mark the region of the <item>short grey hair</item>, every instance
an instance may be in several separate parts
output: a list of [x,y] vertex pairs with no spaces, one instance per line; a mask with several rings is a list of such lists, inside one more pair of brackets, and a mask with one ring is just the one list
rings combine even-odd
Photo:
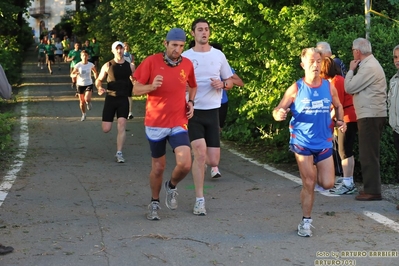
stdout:
[[399,50],[399,45],[396,45],[393,50],[393,56],[395,52],[397,50]]
[[372,53],[372,49],[370,41],[364,38],[358,38],[353,41],[353,45],[352,49],[356,49],[360,51],[361,54],[365,55],[370,54]]
[[319,53],[321,57],[322,55],[322,54],[320,50],[314,47],[310,47],[312,48],[305,48],[302,50],[301,57],[301,61],[303,62],[307,54],[309,53],[313,54],[314,53]]
[[332,53],[331,48],[329,44],[330,43],[324,42],[319,42],[316,44],[316,48],[320,50],[322,54],[331,53]]

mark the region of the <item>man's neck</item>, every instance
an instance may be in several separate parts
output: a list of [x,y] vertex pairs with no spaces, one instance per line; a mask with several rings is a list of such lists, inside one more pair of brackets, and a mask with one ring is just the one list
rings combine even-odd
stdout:
[[211,45],[210,47],[209,43],[203,44],[196,43],[194,47],[192,49],[196,52],[209,52],[211,49]]
[[125,59],[123,57],[118,59],[117,57],[114,57],[114,61],[119,64],[120,64],[124,63]]
[[316,87],[320,85],[321,81],[321,80],[320,76],[314,77],[309,77],[305,76],[304,79],[304,81],[308,84],[313,87]]

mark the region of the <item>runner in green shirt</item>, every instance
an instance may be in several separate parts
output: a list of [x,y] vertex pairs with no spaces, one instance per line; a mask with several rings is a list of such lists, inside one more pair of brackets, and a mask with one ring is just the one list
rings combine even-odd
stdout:
[[49,40],[48,38],[47,43],[45,46],[45,52],[44,52],[46,55],[46,63],[50,74],[54,73],[53,72],[51,67],[52,66],[50,65],[55,63],[54,54],[55,49],[56,51],[56,47],[52,44],[50,38]]
[[36,51],[38,51],[38,67],[42,67],[40,68],[43,69],[43,66],[45,62],[45,55],[44,50],[45,52],[45,47],[44,40],[42,39],[40,39],[40,42],[36,48]]
[[[70,62],[70,72],[71,74],[76,64],[81,61],[81,57],[80,54],[81,52],[80,47],[80,43],[78,42],[77,41],[74,45],[74,50],[71,50],[68,55],[67,61]],[[72,82],[71,87],[76,93],[76,75],[71,75]]]
[[92,48],[93,53],[92,56],[91,60],[95,65],[98,70],[100,51],[100,46],[98,42],[97,42],[95,37],[93,38],[92,39],[92,43],[90,45]]

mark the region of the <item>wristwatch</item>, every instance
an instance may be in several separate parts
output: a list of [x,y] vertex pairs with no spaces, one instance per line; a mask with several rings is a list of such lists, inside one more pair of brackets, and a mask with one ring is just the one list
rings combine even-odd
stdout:
[[224,85],[223,89],[224,87],[224,89],[227,88],[228,84],[225,80]]
[[188,102],[191,102],[194,107],[194,101],[192,100],[188,100]]

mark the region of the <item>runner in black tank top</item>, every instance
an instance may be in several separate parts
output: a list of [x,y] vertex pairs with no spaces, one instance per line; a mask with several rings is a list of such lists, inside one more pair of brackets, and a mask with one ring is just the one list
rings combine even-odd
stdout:
[[[108,133],[111,129],[115,114],[116,114],[118,126],[117,145],[117,152],[115,156],[118,163],[123,163],[124,159],[122,153],[123,144],[124,144],[126,136],[126,123],[129,112],[129,103],[128,98],[131,94],[133,87],[132,82],[133,78],[134,66],[128,63],[123,57],[124,51],[123,43],[117,41],[112,44],[112,51],[114,55],[114,59],[106,63],[102,66],[101,71],[96,81],[96,85],[99,95],[106,93],[102,117],[102,126],[103,132]],[[102,87],[102,82],[106,80],[108,84],[106,89]]]

